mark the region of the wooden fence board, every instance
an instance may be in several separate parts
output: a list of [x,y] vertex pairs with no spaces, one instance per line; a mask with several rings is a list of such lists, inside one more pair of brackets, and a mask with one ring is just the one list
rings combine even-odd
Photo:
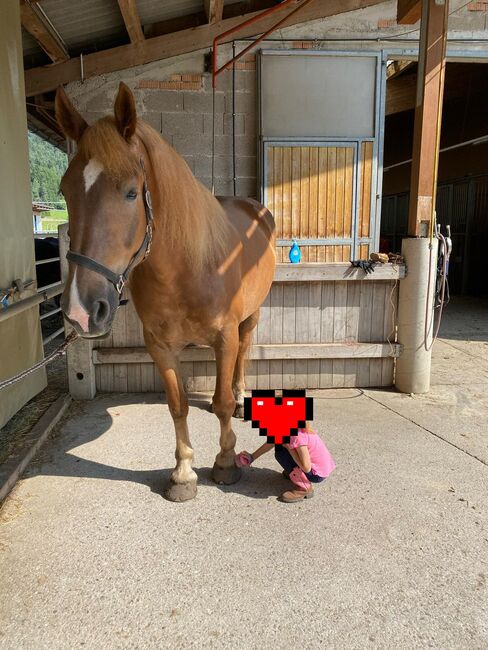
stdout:
[[[247,368],[247,387],[278,388],[387,385],[392,383],[394,363],[393,356],[399,355],[399,347],[393,340],[391,345],[386,341],[393,328],[393,309],[389,295],[396,306],[398,289],[398,276],[387,274],[361,281],[348,279],[298,282],[288,279],[284,282],[275,282],[261,310],[261,318],[255,334]],[[110,338],[94,342],[93,358],[98,391],[120,391],[151,392],[162,389],[159,374],[142,344],[142,330],[132,302],[117,314],[118,321]],[[215,363],[212,350],[203,346],[191,346],[181,352],[181,364],[185,385],[195,391],[213,392],[215,386]],[[304,276],[309,278],[309,268],[305,265],[301,270]],[[342,264],[337,266],[342,279],[346,265]]]

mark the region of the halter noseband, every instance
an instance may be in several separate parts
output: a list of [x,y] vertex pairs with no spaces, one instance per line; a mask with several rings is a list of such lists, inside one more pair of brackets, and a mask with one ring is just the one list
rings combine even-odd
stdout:
[[105,266],[85,255],[68,250],[66,258],[79,266],[84,267],[105,277],[109,282],[113,284],[119,295],[119,300],[130,273],[133,269],[140,261],[144,261],[150,253],[153,231],[153,212],[152,208],[151,195],[147,185],[147,181],[145,169],[142,158],[140,162],[142,168],[143,178],[143,197],[146,221],[146,227],[144,239],[141,245],[122,274],[117,274]]

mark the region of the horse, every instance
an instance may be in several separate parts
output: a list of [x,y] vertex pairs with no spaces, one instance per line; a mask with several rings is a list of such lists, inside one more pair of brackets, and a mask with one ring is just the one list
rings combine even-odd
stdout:
[[214,349],[216,362],[216,385],[211,407],[220,422],[220,446],[212,470],[212,480],[231,485],[239,480],[242,471],[234,464],[236,436],[232,428],[232,415],[243,417],[246,357],[259,316],[259,308],[269,292],[275,269],[275,223],[269,209],[251,198],[216,197],[197,180],[184,160],[152,127],[137,117],[134,95],[124,83],[120,83],[114,105],[114,112],[89,125],[75,108],[62,87],[58,88],[55,99],[56,119],[63,133],[78,145],[60,185],[68,207],[70,248],[67,255],[69,271],[61,301],[62,313],[79,335],[86,338],[103,337],[109,333],[118,308],[124,284],[128,281],[133,302],[142,324],[145,344],[161,375],[176,434],[176,463],[164,496],[173,501],[183,501],[193,498],[197,491],[197,476],[192,467],[194,454],[189,435],[187,420],[189,409],[179,366],[179,352],[189,344],[205,345]]

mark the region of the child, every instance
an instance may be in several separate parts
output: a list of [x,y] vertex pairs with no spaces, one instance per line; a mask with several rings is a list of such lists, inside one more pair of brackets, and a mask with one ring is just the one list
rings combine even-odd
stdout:
[[297,502],[312,497],[314,493],[312,484],[322,482],[336,467],[333,458],[323,442],[315,431],[306,423],[305,429],[299,429],[298,435],[290,437],[290,443],[281,445],[275,445],[268,443],[264,444],[251,454],[245,450],[236,456],[236,464],[239,466],[252,464],[255,460],[275,447],[275,458],[284,470],[283,476],[290,479],[295,488],[282,493],[281,500],[287,503]]

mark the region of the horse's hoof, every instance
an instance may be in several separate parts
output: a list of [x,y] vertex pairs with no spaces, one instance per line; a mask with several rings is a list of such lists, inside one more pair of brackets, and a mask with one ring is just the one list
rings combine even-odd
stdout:
[[215,483],[228,485],[233,484],[239,481],[242,474],[242,470],[234,465],[229,467],[223,468],[219,466],[215,463],[212,469],[211,478]]
[[181,502],[189,500],[195,498],[197,491],[197,481],[190,481],[186,483],[176,483],[171,480],[169,486],[166,491],[164,495],[167,500],[174,502]]
[[211,401],[207,408],[208,412],[213,413],[214,413],[213,404]]
[[233,417],[241,419],[245,418],[244,417],[244,405],[242,404],[243,405],[236,404],[235,410],[233,414]]

